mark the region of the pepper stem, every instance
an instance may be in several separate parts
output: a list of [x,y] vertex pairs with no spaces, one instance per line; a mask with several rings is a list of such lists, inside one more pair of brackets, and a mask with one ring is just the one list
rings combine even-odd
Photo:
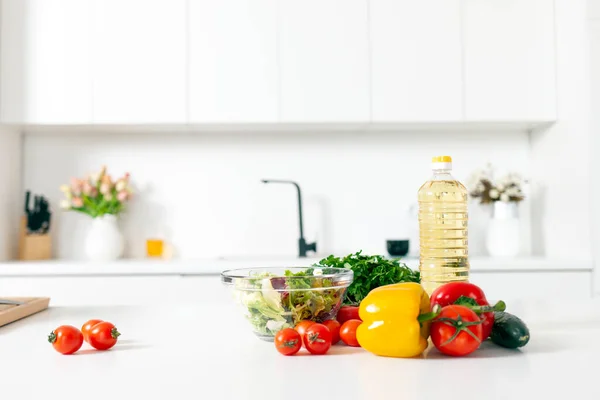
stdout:
[[418,322],[422,324],[424,322],[426,322],[432,320],[437,317],[440,313],[442,308],[439,304],[435,304],[432,310],[432,311],[427,313],[421,314],[417,317]]

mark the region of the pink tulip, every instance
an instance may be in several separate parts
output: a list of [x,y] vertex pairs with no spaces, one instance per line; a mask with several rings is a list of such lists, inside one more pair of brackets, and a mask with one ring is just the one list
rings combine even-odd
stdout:
[[117,191],[122,191],[127,188],[127,183],[124,179],[120,179],[116,182],[115,187]]
[[72,206],[75,208],[79,208],[83,206],[83,200],[81,198],[77,197],[76,197],[72,199]]
[[100,193],[101,193],[106,196],[111,191],[111,187],[110,183],[102,183],[100,187]]
[[112,179],[110,175],[104,175],[101,180],[102,185],[103,184],[106,184],[110,186],[112,183]]
[[97,197],[98,194],[98,190],[94,187],[92,187],[89,194],[89,197],[93,198]]
[[93,188],[93,186],[88,182],[84,182],[82,188],[82,190],[84,194],[89,196],[90,195]]
[[82,188],[82,181],[76,178],[71,178],[71,189],[72,193],[76,196],[78,196],[81,194]]
[[127,200],[129,196],[129,194],[127,191],[123,190],[117,194],[117,199],[121,202],[123,202]]

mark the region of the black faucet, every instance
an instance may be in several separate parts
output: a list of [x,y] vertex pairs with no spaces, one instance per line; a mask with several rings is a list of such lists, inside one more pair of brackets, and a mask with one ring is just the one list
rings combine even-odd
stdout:
[[312,251],[316,252],[317,245],[316,242],[311,243],[307,243],[304,237],[303,232],[303,225],[302,202],[301,189],[297,183],[293,181],[281,180],[262,180],[263,183],[278,183],[291,184],[295,186],[297,190],[298,202],[299,223],[300,237],[298,240],[299,252],[299,257],[303,258],[307,256],[307,251]]

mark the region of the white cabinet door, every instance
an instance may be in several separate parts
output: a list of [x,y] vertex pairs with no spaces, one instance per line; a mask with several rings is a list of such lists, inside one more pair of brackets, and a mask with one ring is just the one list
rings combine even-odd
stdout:
[[554,2],[546,0],[464,0],[465,75],[466,79],[466,120],[533,121],[555,120],[556,115],[555,54],[554,27]]
[[[589,26],[590,39],[591,93],[591,131],[595,133],[590,136],[590,144],[592,151],[595,155],[600,149],[600,118],[600,19],[598,20],[590,21]],[[595,206],[592,211],[593,225],[593,237],[596,241],[600,236],[600,210]],[[592,197],[592,204],[598,204],[600,201],[600,184],[597,179],[594,179],[591,185]],[[600,297],[600,267],[596,262],[594,274],[594,290],[596,295]],[[596,177],[600,172],[600,164],[596,162],[591,163],[592,168],[591,175]],[[600,248],[594,246],[594,259],[600,259]]]
[[460,0],[371,0],[370,16],[372,52],[371,56],[372,96],[372,113],[374,122],[432,122],[459,121],[463,116],[463,96],[461,28]]
[[367,122],[370,118],[369,111],[370,95],[369,84],[368,5],[367,0],[280,0],[279,44],[281,76],[281,122]]
[[0,43],[2,64],[0,92],[1,116],[3,122],[43,124],[83,124],[91,122],[90,28],[90,0],[6,0],[2,2]]
[[596,20],[600,19],[600,0],[588,0],[587,5],[587,13],[588,19]]
[[93,60],[93,119],[95,123],[186,123],[186,0],[93,0],[93,18],[92,31],[94,55]]
[[189,55],[190,123],[262,123],[278,122],[278,81],[277,50],[277,0],[190,0],[189,21],[190,36]]
[[220,277],[205,276],[199,277],[194,276],[184,277],[175,274],[171,275],[149,276],[140,275],[135,276],[36,276],[0,277],[0,293],[5,297],[29,297],[34,296],[51,298],[51,306],[112,306],[123,305],[130,306],[154,304],[158,302],[167,302],[174,305],[179,304],[196,304],[209,303],[221,305],[233,304],[233,295],[220,282]]

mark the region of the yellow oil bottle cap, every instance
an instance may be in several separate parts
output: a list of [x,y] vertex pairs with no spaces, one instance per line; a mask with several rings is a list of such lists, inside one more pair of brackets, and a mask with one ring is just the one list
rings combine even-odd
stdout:
[[434,170],[451,170],[452,168],[452,160],[451,156],[444,155],[446,156],[436,156],[432,158],[432,163],[431,168]]
[[443,156],[435,156],[432,158],[432,162],[434,163],[445,162],[452,162],[452,157],[450,156],[445,155]]

